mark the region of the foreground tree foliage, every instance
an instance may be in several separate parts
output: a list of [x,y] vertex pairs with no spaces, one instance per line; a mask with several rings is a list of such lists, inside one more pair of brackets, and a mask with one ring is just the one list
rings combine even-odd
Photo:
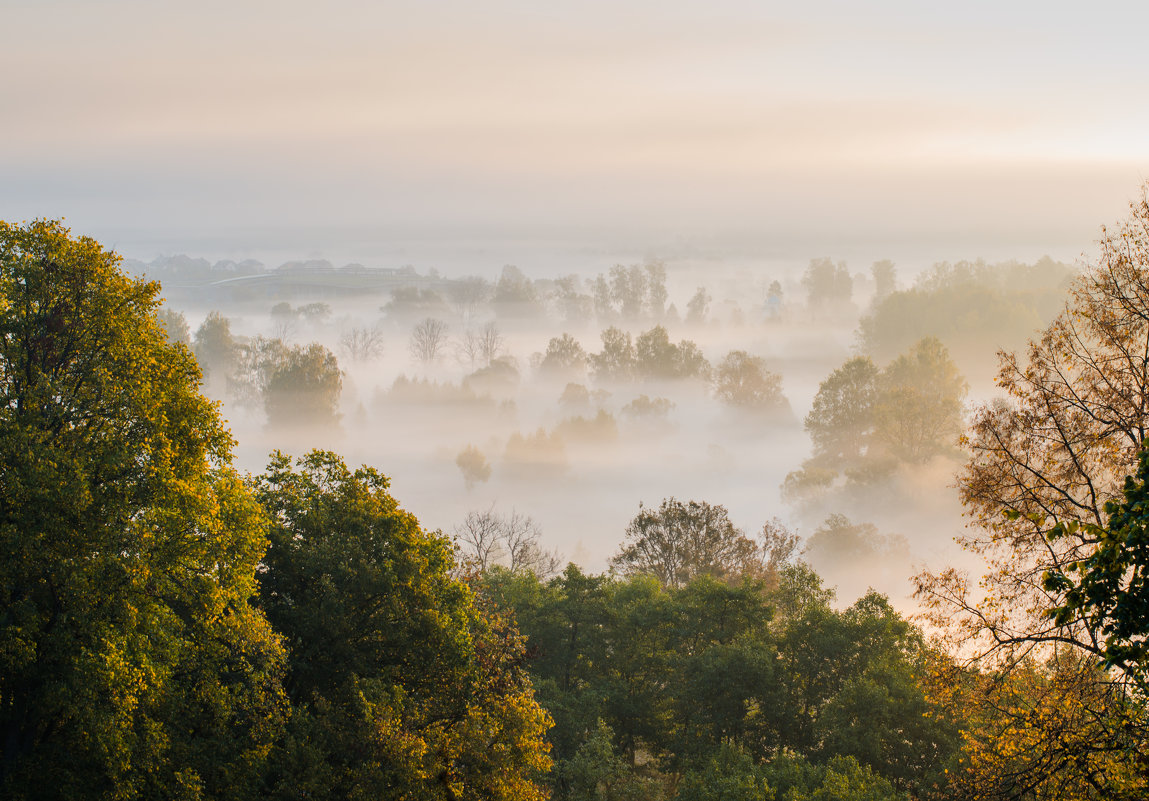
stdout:
[[59,222],[35,222],[21,227],[0,223],[0,794],[7,798],[245,797],[252,789],[285,710],[279,681],[284,653],[263,617],[250,606],[255,567],[266,545],[264,515],[229,466],[232,441],[213,405],[198,392],[199,370],[188,348],[171,342],[156,318],[158,284],[130,280],[118,270],[119,259],[88,238],[73,239]]
[[[1135,470],[1149,425],[1149,243],[1149,201],[1143,196],[1120,229],[1103,234],[1100,259],[1074,285],[1065,311],[1029,347],[1025,358],[1002,352],[998,381],[1008,398],[978,409],[969,438],[970,459],[959,477],[959,492],[975,523],[962,544],[987,560],[988,571],[978,588],[956,570],[918,576],[918,591],[936,623],[969,658],[969,668],[1002,671],[1027,659],[1053,674],[1042,690],[1042,709],[1081,710],[1086,727],[1070,716],[1034,714],[1030,725],[1042,736],[1047,761],[1020,769],[982,797],[1009,797],[1015,783],[1040,785],[1042,769],[1055,762],[1063,767],[1059,780],[1106,797],[1143,797],[1149,772],[1149,716],[1139,678],[1139,651],[1115,650],[1097,609],[1108,609],[1103,583],[1099,605],[1083,602],[1091,591],[1068,579],[1083,565],[1101,568],[1107,553],[1119,558],[1130,551],[1111,547],[1130,519],[1144,514],[1135,483],[1122,504],[1124,477]],[[1074,682],[1059,679],[1066,664],[1106,662],[1110,669],[1078,671]],[[1113,760],[1135,768],[1133,777],[1095,767]],[[1129,581],[1132,565],[1119,569],[1121,585]],[[1008,711],[1016,708],[1005,699],[996,705]],[[992,685],[1008,692],[1009,682]]]
[[530,573],[494,569],[484,574],[483,585],[499,606],[513,608],[533,659],[528,663],[541,704],[554,716],[552,786],[555,799],[601,799],[942,798],[947,793],[947,771],[956,768],[957,730],[941,708],[928,702],[918,679],[934,660],[916,629],[894,612],[884,598],[872,593],[841,613],[830,606],[831,595],[807,566],[790,562],[780,569],[773,584],[751,579],[728,584],[705,574],[679,586],[665,586],[649,575],[620,578],[584,574],[573,566],[546,583]]
[[372,469],[349,470],[334,453],[314,452],[293,465],[288,457],[276,454],[265,473],[254,480],[255,495],[272,516],[271,543],[259,575],[260,605],[284,640],[289,653],[286,686],[293,708],[288,731],[273,755],[269,785],[272,796],[286,798],[504,799],[516,801],[544,798],[536,779],[550,767],[543,738],[550,719],[533,699],[530,683],[521,667],[522,645],[514,626],[492,609],[478,603],[468,586],[449,575],[454,565],[453,549],[447,538],[422,531],[414,517],[401,510],[387,491],[387,479]]

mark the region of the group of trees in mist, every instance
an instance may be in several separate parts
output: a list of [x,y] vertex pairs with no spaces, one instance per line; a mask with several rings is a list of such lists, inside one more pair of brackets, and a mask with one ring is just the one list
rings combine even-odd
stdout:
[[[902,542],[834,514],[804,543],[774,521],[747,535],[718,504],[672,499],[637,510],[606,573],[589,574],[542,548],[542,530],[523,513],[474,512],[449,537],[425,530],[391,495],[384,474],[318,450],[296,460],[277,452],[259,475],[238,475],[232,464],[233,438],[199,385],[204,376],[259,399],[270,419],[276,404],[330,403],[338,367],[325,348],[232,338],[225,317],[211,315],[194,335],[158,310],[158,285],[122,275],[116,256],[54,222],[0,223],[0,794],[7,798],[322,798],[750,801],[1143,798],[1149,793],[1149,442],[1149,197],[1143,197],[1120,227],[1103,235],[1101,258],[1073,283],[1065,309],[1020,355],[1003,353],[998,384],[1007,396],[974,409],[961,453],[946,452],[960,426],[965,383],[941,340],[919,337],[882,367],[866,357],[850,360],[823,382],[807,424],[816,448],[809,470],[840,471],[857,482],[887,459],[917,469],[940,454],[962,461],[957,489],[974,522],[963,544],[987,563],[980,581],[948,568],[914,578],[925,613],[915,624],[872,591],[843,609],[807,562],[831,542],[891,555]],[[501,301],[528,304],[531,286],[505,270]],[[490,465],[471,452],[457,467],[480,482]],[[666,400],[642,395],[634,413],[657,417]],[[543,431],[519,439],[553,448],[556,434]],[[591,402],[591,390],[570,382],[571,402]],[[657,335],[651,352],[682,348]],[[646,280],[640,313],[649,315],[651,274]],[[729,391],[753,391],[756,382],[740,377]]]
[[783,490],[791,499],[801,501],[815,498],[837,486],[862,488],[881,480],[900,464],[919,464],[938,455],[958,456],[957,442],[964,425],[964,400],[968,386],[939,339],[926,337],[880,370],[868,356],[853,357],[831,373],[820,385],[804,424],[813,444],[813,455],[797,470],[787,476]]

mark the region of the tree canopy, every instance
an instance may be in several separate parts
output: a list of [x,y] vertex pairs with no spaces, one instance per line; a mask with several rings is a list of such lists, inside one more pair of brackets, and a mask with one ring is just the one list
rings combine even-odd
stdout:
[[250,789],[283,714],[278,681],[283,657],[278,640],[248,600],[254,592],[254,571],[266,544],[263,514],[229,466],[232,441],[213,404],[198,392],[200,370],[186,346],[172,343],[156,319],[158,285],[127,278],[118,269],[119,258],[88,238],[76,239],[58,222],[37,221],[21,227],[0,222],[0,583],[0,787],[7,798],[40,797],[48,787],[64,796],[172,797],[200,792],[216,798],[241,797]]

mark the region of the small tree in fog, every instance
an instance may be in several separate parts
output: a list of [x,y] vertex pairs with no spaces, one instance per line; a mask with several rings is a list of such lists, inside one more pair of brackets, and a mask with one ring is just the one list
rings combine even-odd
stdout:
[[492,506],[486,510],[469,512],[463,522],[455,527],[455,534],[466,556],[472,559],[482,572],[500,564],[515,572],[529,571],[540,578],[546,578],[558,572],[561,560],[557,553],[545,551],[541,546],[542,530],[533,519],[514,510],[508,515],[497,514]]
[[383,332],[377,327],[369,327],[353,326],[344,330],[340,337],[339,343],[341,351],[353,361],[358,362],[370,361],[378,358],[383,354],[385,339]]
[[497,326],[494,322],[488,322],[480,331],[477,336],[478,356],[489,367],[504,352],[505,341]]
[[883,260],[872,263],[871,272],[875,287],[873,300],[875,304],[896,291],[896,273],[894,261]]
[[649,574],[655,577],[665,586],[678,588],[703,575],[729,580],[745,574],[751,565],[756,573],[761,562],[759,546],[733,525],[724,506],[692,501],[684,503],[672,497],[663,501],[657,510],[640,506],[640,510],[627,527],[623,547],[611,561],[611,566],[625,575]]
[[685,321],[690,324],[702,324],[706,322],[708,316],[710,303],[712,299],[704,287],[699,287],[687,304],[687,312]]
[[564,375],[579,374],[585,372],[588,357],[584,349],[570,334],[565,333],[560,337],[554,337],[549,340],[546,352],[540,364],[540,369],[545,372]]
[[436,361],[447,340],[447,325],[441,320],[435,318],[427,317],[415,325],[410,338],[409,345],[410,352],[415,359],[425,364],[430,364]]
[[271,369],[267,379],[264,401],[269,423],[273,426],[334,426],[339,420],[339,402],[342,386],[342,375],[335,355],[318,342],[304,347],[297,346],[286,350],[282,361]]
[[239,354],[239,345],[231,332],[229,320],[217,311],[211,311],[196,331],[193,343],[193,351],[205,376],[215,382],[221,382],[233,373]]
[[446,293],[448,298],[465,323],[471,319],[477,309],[490,298],[493,292],[493,288],[487,280],[478,276],[470,276],[451,281],[446,288]]
[[727,354],[715,369],[715,395],[721,401],[741,409],[767,412],[784,410],[789,406],[781,388],[781,376],[768,370],[764,359],[749,354],[745,351],[735,350]]
[[169,340],[174,343],[181,343],[187,345],[191,344],[190,330],[186,318],[182,313],[166,308],[162,308],[157,311],[157,319],[163,327]]
[[601,333],[602,351],[589,357],[597,379],[618,381],[631,380],[634,376],[636,356],[634,346],[630,334],[615,327],[609,327]]
[[832,373],[822,382],[814,399],[813,407],[805,419],[805,428],[813,440],[814,458],[818,463],[836,466],[853,463],[865,455],[869,447],[874,428],[874,406],[877,396],[878,369],[868,357],[857,357],[848,361]]
[[668,297],[666,286],[666,272],[665,265],[660,261],[647,261],[643,268],[646,272],[647,304],[649,317],[657,322],[662,320],[665,314]]
[[463,476],[466,488],[470,490],[478,483],[486,482],[491,476],[491,467],[485,457],[479,449],[472,445],[467,445],[457,456],[455,462]]
[[802,277],[802,283],[807,292],[807,304],[813,308],[836,302],[845,303],[851,299],[853,283],[845,262],[835,264],[830,258],[812,259]]

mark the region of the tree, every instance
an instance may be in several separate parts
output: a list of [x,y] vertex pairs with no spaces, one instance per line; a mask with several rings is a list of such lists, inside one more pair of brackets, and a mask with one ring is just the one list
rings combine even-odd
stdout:
[[478,356],[485,366],[490,367],[499,359],[505,348],[505,340],[494,321],[486,323],[477,336]]
[[447,295],[464,321],[464,324],[468,323],[480,306],[491,296],[493,289],[486,279],[476,276],[470,276],[452,281],[448,284]]
[[877,394],[878,369],[868,357],[858,357],[848,361],[832,373],[820,385],[811,410],[805,419],[805,427],[814,443],[814,459],[819,462],[836,466],[842,463],[856,462],[867,452],[874,427],[874,405]]
[[704,287],[698,287],[695,293],[687,303],[687,312],[685,320],[688,324],[699,325],[706,322],[709,310],[710,303],[712,299]]
[[339,402],[342,386],[342,374],[335,355],[317,342],[310,345],[286,348],[276,362],[269,366],[263,398],[269,423],[275,427],[301,426],[328,427],[336,425],[340,419]]
[[550,722],[535,700],[521,664],[523,644],[512,624],[481,602],[465,584],[453,577],[453,548],[444,536],[425,532],[387,491],[388,479],[369,467],[349,470],[334,453],[314,452],[296,462],[276,453],[264,474],[253,479],[256,494],[271,516],[271,541],[260,577],[260,604],[289,647],[287,685],[293,705],[288,735],[276,747],[268,783],[276,797],[423,799],[543,799],[537,779],[549,766],[543,736]]
[[181,343],[190,347],[191,341],[190,331],[186,318],[182,313],[166,308],[160,308],[157,312],[157,318],[167,334],[170,341],[174,343]]
[[486,482],[491,476],[491,467],[480,450],[472,445],[468,445],[458,454],[455,461],[463,476],[466,487],[469,491],[478,483]]
[[919,462],[956,445],[963,426],[963,401],[968,386],[939,339],[930,337],[921,340],[907,353],[898,357],[881,372],[878,381],[878,392],[873,408],[876,440],[904,461]]
[[585,372],[587,360],[587,354],[580,344],[570,335],[565,333],[560,337],[552,338],[548,343],[546,352],[539,368],[546,372],[557,373],[565,375],[580,374]]
[[668,332],[663,326],[659,325],[639,335],[635,340],[634,350],[635,356],[635,368],[639,376],[652,379],[664,379],[705,378],[709,372],[709,364],[695,343],[688,340],[682,340],[677,345],[670,342]]
[[[1068,650],[1092,660],[1106,659],[1107,639],[1085,608],[1049,615],[1064,604],[1067,588],[1056,576],[1069,577],[1076,563],[1089,560],[1098,550],[1097,530],[1108,530],[1107,502],[1115,501],[1120,509],[1123,477],[1133,471],[1149,430],[1149,418],[1144,401],[1149,393],[1149,200],[1144,193],[1118,231],[1103,231],[1100,259],[1075,282],[1065,309],[1029,347],[1024,359],[1012,353],[1001,353],[998,384],[1009,398],[979,407],[967,439],[970,457],[957,479],[960,496],[974,522],[961,544],[987,560],[987,572],[976,589],[965,574],[955,570],[918,575],[918,594],[938,625],[961,644],[971,669],[992,670],[1018,664],[1028,655],[1039,662]],[[1143,706],[1133,716],[1094,716],[1107,736],[1088,735],[1052,725],[1043,733],[1062,765],[1086,765],[1103,754],[1111,742],[1139,742],[1140,754],[1149,738],[1149,719]],[[1050,685],[1066,688],[1059,704],[1080,706],[1079,682]],[[1093,678],[1119,688],[1130,681],[1129,673],[1115,670]]]
[[657,322],[662,320],[666,313],[668,294],[666,287],[666,271],[665,264],[659,260],[651,260],[642,265],[646,273],[647,301],[647,307],[650,318]]
[[715,394],[717,398],[732,406],[752,411],[765,412],[780,412],[788,409],[789,405],[781,389],[781,376],[768,370],[764,358],[749,355],[746,351],[736,350],[728,353],[716,368],[714,378]]
[[88,238],[73,239],[59,222],[37,221],[20,227],[0,222],[0,730],[0,794],[7,798],[183,797],[244,798],[254,794],[264,757],[282,722],[281,647],[264,619],[249,603],[265,539],[265,518],[230,466],[232,440],[214,405],[197,390],[201,372],[187,348],[172,343],[156,318],[158,285],[128,278],[118,268],[119,258]]
[[546,551],[541,546],[542,530],[532,518],[521,514],[514,510],[508,515],[497,514],[493,506],[482,512],[472,511],[468,513],[463,522],[455,527],[455,535],[462,544],[469,559],[473,560],[481,572],[485,572],[499,565],[503,565],[512,572],[528,571],[541,578],[546,578],[558,572],[559,556]]
[[839,262],[836,266],[830,258],[811,259],[802,279],[802,284],[807,292],[807,303],[810,308],[818,308],[830,304],[848,303],[851,299],[853,284],[845,262]]
[[657,510],[640,507],[640,511],[628,524],[622,549],[611,559],[611,565],[626,575],[647,574],[654,576],[666,587],[680,587],[699,575],[709,575],[721,578],[737,578],[759,559],[758,545],[733,525],[724,507],[696,501],[683,503],[672,497],[663,501]]
[[634,376],[636,358],[634,346],[630,334],[612,326],[601,333],[602,351],[589,357],[597,380],[624,381],[631,380]]
[[378,327],[350,326],[340,334],[339,344],[341,351],[354,362],[365,362],[374,360],[382,356],[385,346],[385,335]]
[[193,350],[203,372],[216,386],[222,386],[224,382],[234,371],[239,354],[239,345],[230,331],[230,321],[217,311],[211,311],[196,331],[193,343]]
[[1149,451],[1141,450],[1135,475],[1126,478],[1122,500],[1108,500],[1104,510],[1108,518],[1104,527],[1088,522],[1060,522],[1047,535],[1051,541],[1076,536],[1094,544],[1084,557],[1061,568],[1052,568],[1043,575],[1043,589],[1057,598],[1058,603],[1047,612],[1056,625],[1066,626],[1077,621],[1098,635],[1099,645],[1106,664],[1118,667],[1133,679],[1143,691],[1149,690],[1149,546]]
[[436,362],[446,341],[447,324],[438,319],[426,317],[413,328],[409,342],[409,349],[414,358],[426,365]]
[[621,317],[628,320],[636,320],[641,317],[647,293],[647,280],[646,275],[640,266],[634,265],[628,268],[621,265],[616,265],[610,269],[610,292],[613,303],[617,305]]
[[896,270],[894,262],[887,260],[881,260],[873,263],[871,267],[871,273],[874,283],[875,289],[871,305],[875,305],[895,292],[897,287]]

